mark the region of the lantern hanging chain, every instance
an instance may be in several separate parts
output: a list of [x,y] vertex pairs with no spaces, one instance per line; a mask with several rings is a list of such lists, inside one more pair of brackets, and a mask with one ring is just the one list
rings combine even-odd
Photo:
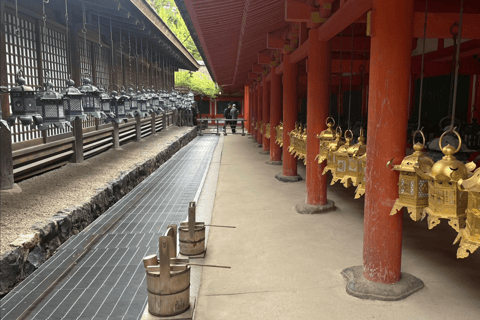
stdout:
[[351,40],[351,54],[350,73],[349,93],[348,116],[348,129],[351,129],[351,109],[352,93],[352,89],[353,69],[353,55],[354,39],[354,35],[355,23],[353,23],[351,27],[352,31]]
[[129,32],[128,34],[128,38],[129,44],[128,42],[129,50],[129,54],[128,52],[129,58],[129,81],[127,82],[131,83],[132,81],[132,63],[131,46],[131,37]]
[[[46,37],[47,29],[46,25],[47,17],[45,8],[45,4],[50,2],[48,1],[50,0],[43,0],[42,2],[43,26],[43,30],[41,39],[42,41],[41,48],[43,53],[45,58],[46,47],[45,49],[46,43]],[[44,80],[45,89],[47,88],[48,82],[48,77],[49,73],[47,71],[45,74],[45,82]]]
[[[110,28],[110,32],[111,48],[111,65],[112,75],[115,71],[114,64],[114,47],[113,32],[111,19],[109,19]],[[112,80],[113,82],[113,77]]]
[[338,121],[337,125],[340,126],[340,106],[342,99],[341,100],[342,88],[342,53],[343,55],[342,46],[343,35],[344,34],[340,33],[340,54],[339,65],[340,69],[339,78],[339,89],[337,103],[337,110],[338,116],[337,114],[338,120]]
[[[364,83],[365,85],[365,73],[367,58],[367,44],[365,41],[364,46],[364,60],[362,65],[360,68],[361,74],[361,78],[362,98],[362,103],[365,102],[365,113],[367,113],[368,105],[366,97],[367,97],[367,93],[365,93],[365,99],[363,99],[363,95],[365,88]],[[364,116],[364,111],[362,108],[361,113],[361,125],[362,129],[365,121]]]
[[98,31],[98,39],[99,47],[102,48],[101,37],[101,33],[100,18],[100,14],[98,9],[97,11],[97,15]]
[[18,12],[18,0],[15,0],[15,5],[16,21],[16,27],[14,31],[14,34],[18,37],[20,37],[19,19]]
[[67,56],[68,70],[70,73],[71,75],[72,71],[72,67],[70,51],[69,34],[69,24],[68,5],[68,0],[65,0],[65,10],[66,30],[66,46]]
[[121,70],[123,70],[123,48],[122,29],[120,24],[119,29],[119,41],[120,47],[119,45],[120,52],[120,56]]
[[421,64],[421,68],[420,89],[419,104],[418,121],[417,130],[415,131],[421,131],[421,122],[422,108],[423,92],[424,70],[424,62],[426,43],[427,18],[428,12],[428,0],[426,0],[425,9],[424,29],[422,49]]
[[459,27],[458,30],[458,44],[456,48],[455,65],[455,74],[454,87],[453,98],[452,115],[451,124],[449,129],[448,132],[453,132],[454,130],[455,114],[456,108],[456,104],[457,88],[458,84],[459,62],[460,49],[461,41],[462,24],[463,20],[463,0],[461,0],[460,5]]
[[138,68],[138,41],[136,35],[135,37],[135,56],[136,72],[136,85],[138,88],[138,79],[139,75]]
[[[83,27],[81,31],[83,33],[84,39],[84,53],[85,61],[88,61],[88,55],[86,35],[87,34],[86,21],[86,13],[85,0],[82,0],[82,5],[83,23]],[[82,73],[83,75],[83,72]]]

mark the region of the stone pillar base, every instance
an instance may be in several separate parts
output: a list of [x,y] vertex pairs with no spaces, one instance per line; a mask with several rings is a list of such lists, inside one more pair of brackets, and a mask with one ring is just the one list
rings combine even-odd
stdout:
[[300,175],[290,176],[285,176],[282,174],[277,174],[276,176],[275,174],[275,179],[279,180],[278,181],[290,183],[291,182],[297,182],[302,180],[302,178]]
[[335,206],[333,201],[331,200],[327,200],[327,203],[324,205],[312,205],[305,203],[301,203],[297,204],[295,208],[298,213],[303,214],[316,214],[329,212],[335,210]]
[[284,163],[281,161],[267,161],[266,163],[270,165],[281,165]]
[[395,301],[403,299],[425,287],[423,281],[407,273],[401,273],[401,280],[394,284],[388,284],[372,282],[366,279],[363,274],[363,266],[354,266],[356,267],[347,268],[342,271],[342,274],[347,281],[346,290],[348,294],[361,299],[365,299],[387,301]]
[[14,183],[11,189],[0,190],[1,194],[17,194],[22,192],[22,190],[20,186],[18,184]]
[[260,152],[259,150],[259,154],[265,155],[269,155],[270,153],[270,151],[265,151],[261,150]]

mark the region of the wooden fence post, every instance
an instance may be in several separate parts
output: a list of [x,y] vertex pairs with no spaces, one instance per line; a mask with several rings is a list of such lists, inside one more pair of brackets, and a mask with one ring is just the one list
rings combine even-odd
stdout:
[[137,115],[136,118],[136,136],[135,141],[139,142],[141,139],[141,119],[139,115]]
[[152,116],[151,123],[152,128],[151,135],[156,134],[156,115],[153,111],[153,113],[151,113],[151,118]]
[[168,128],[168,122],[166,121],[168,121],[166,116],[166,112],[165,111],[162,115],[162,129],[165,130],[166,130],[167,126]]
[[113,140],[113,147],[114,149],[118,149],[120,148],[119,133],[119,124],[116,122],[114,121],[112,122],[113,126],[112,136]]
[[73,143],[73,149],[74,153],[71,162],[76,163],[81,163],[84,161],[83,150],[83,135],[82,120],[83,119],[77,118],[73,121],[73,135],[75,139]]
[[13,163],[12,156],[12,150],[11,133],[6,126],[0,124],[0,178],[0,190],[7,190],[11,189],[14,185]]

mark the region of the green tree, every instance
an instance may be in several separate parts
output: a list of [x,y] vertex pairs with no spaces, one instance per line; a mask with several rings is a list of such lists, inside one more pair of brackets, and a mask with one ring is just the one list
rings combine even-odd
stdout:
[[147,0],[156,11],[162,19],[181,42],[193,56],[197,60],[203,60],[199,52],[179,11],[174,1],[175,0]]
[[209,79],[208,75],[198,72],[191,72],[183,70],[181,71],[175,72],[175,85],[189,88],[197,94],[202,94],[214,98],[219,91],[217,84]]

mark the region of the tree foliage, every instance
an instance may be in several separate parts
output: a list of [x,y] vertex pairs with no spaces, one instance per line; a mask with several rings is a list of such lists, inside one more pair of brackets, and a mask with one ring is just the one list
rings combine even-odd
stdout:
[[170,29],[193,56],[197,60],[202,60],[201,56],[198,51],[186,25],[174,1],[175,0],[148,0],[148,1],[167,25]]
[[175,73],[175,85],[178,86],[188,87],[197,94],[202,94],[214,98],[219,91],[217,84],[209,79],[208,75],[198,72],[191,72],[183,70]]

